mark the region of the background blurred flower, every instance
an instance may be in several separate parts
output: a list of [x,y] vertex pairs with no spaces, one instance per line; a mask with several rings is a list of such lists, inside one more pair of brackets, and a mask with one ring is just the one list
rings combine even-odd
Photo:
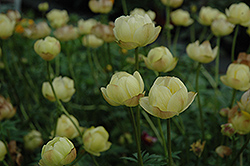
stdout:
[[211,29],[212,33],[216,36],[225,36],[231,34],[233,32],[235,25],[229,22],[225,19],[217,19],[213,21],[211,25]]
[[186,110],[188,107],[193,101],[196,95],[196,93],[192,92],[188,92],[187,89],[180,79],[173,77],[165,76],[167,77],[158,77],[155,81],[153,85],[150,89],[149,94],[147,97],[142,97],[140,100],[140,106],[147,112],[152,115],[163,119],[167,119],[179,114]]
[[236,133],[235,129],[234,129],[232,124],[230,123],[225,124],[221,125],[221,132],[224,136],[225,135],[229,137],[231,137]]
[[179,26],[184,26],[186,27],[190,25],[194,22],[193,19],[190,18],[190,16],[189,12],[185,11],[181,9],[178,9],[170,13],[170,16],[172,21],[174,25]]
[[13,34],[15,25],[15,21],[10,20],[5,14],[0,14],[0,38],[5,39],[9,37]]
[[95,13],[105,13],[105,14],[110,12],[112,10],[113,6],[114,0],[90,0],[88,5],[89,5],[90,10]]
[[101,89],[102,94],[104,98],[110,105],[114,106],[125,105],[129,107],[137,106],[139,104],[139,100],[143,95],[144,97],[144,83],[141,76],[136,70],[133,75],[129,74],[126,72],[118,72],[113,75],[110,82],[105,89],[103,86]]
[[0,140],[0,161],[3,161],[5,157],[5,156],[7,153],[7,149],[4,143]]
[[23,139],[24,141],[24,145],[25,149],[30,150],[28,151],[33,151],[35,149],[39,147],[43,144],[43,141],[42,136],[40,132],[36,130],[33,130],[31,131],[27,134],[25,135]]
[[68,12],[66,10],[52,9],[51,11],[46,14],[47,19],[49,20],[50,24],[53,28],[58,28],[64,26],[62,25],[66,25],[69,20]]
[[33,39],[40,39],[50,35],[51,31],[51,29],[46,22],[38,22],[40,23],[30,25],[29,27],[25,28],[24,27],[24,31],[23,35],[28,38]]
[[104,41],[102,39],[98,38],[93,34],[91,34],[83,36],[82,41],[83,46],[87,47],[96,48],[101,46],[102,44],[103,46]]
[[91,154],[92,154],[96,156],[100,156],[100,152],[103,152],[109,149],[111,145],[111,142],[108,141],[109,135],[109,134],[105,129],[103,126],[99,126],[95,128],[95,127],[92,126],[92,127],[88,129],[85,131],[82,140],[83,138],[84,149]]
[[108,25],[102,24],[99,22],[94,26],[92,27],[91,32],[93,34],[97,37],[100,38],[106,42],[111,42],[115,41],[115,38],[113,30],[114,26],[114,23],[113,22],[109,22],[109,24]]
[[122,16],[116,19],[115,22],[115,26],[113,30],[119,46],[126,49],[133,49],[137,47],[140,47],[145,46],[155,41],[158,36],[160,32],[161,28],[160,26],[155,27],[154,23],[152,21],[149,17],[148,15],[141,16],[141,15],[136,14],[134,15],[126,16]]
[[203,141],[201,145],[201,140],[199,140],[195,142],[191,145],[191,147],[190,151],[193,151],[196,156],[200,157],[203,151],[204,151],[204,146],[205,148],[206,141]]
[[96,25],[97,24],[97,20],[91,18],[87,20],[81,19],[79,20],[77,24],[78,24],[79,33],[82,34],[90,34],[91,32],[92,27]]
[[233,117],[231,121],[232,124],[235,130],[238,134],[244,135],[249,133],[250,131],[250,114],[245,111],[241,111],[236,113],[236,116]]
[[221,145],[217,147],[215,151],[220,157],[224,158],[224,156],[228,156],[231,155],[232,151],[230,147]]
[[205,41],[201,44],[200,45],[198,39],[196,42],[188,44],[187,48],[186,46],[186,51],[189,57],[192,59],[201,63],[209,63],[214,60],[217,55],[218,48],[217,46],[213,49],[212,49],[209,41]]
[[8,10],[6,14],[8,18],[12,21],[13,21],[17,22],[21,20],[21,15],[19,11],[15,10]]
[[156,14],[154,11],[150,10],[147,11],[147,13],[144,9],[140,8],[137,8],[133,9],[131,12],[130,10],[130,15],[133,15],[138,14],[144,16],[146,14],[150,17],[153,22],[154,18],[155,20]]
[[13,117],[16,113],[16,108],[13,108],[13,106],[10,102],[10,101],[5,99],[4,97],[0,95],[0,121],[4,119],[9,119]]
[[239,108],[240,106],[240,109],[245,111],[249,113],[250,113],[250,89],[244,93],[241,97],[241,99],[238,103],[237,101]]
[[161,0],[161,1],[164,5],[169,6],[175,8],[176,8],[182,5],[183,1],[184,0]]
[[213,8],[209,6],[206,6],[208,7],[203,6],[200,11],[199,14],[199,20],[198,18],[199,23],[206,26],[210,26],[214,20],[218,19],[222,19],[226,20],[226,18],[227,18],[225,14],[221,12],[217,9]]
[[49,9],[49,5],[48,2],[42,2],[44,3],[40,3],[38,6],[39,11],[45,12]]
[[78,30],[75,26],[74,28],[73,25],[67,25],[63,26],[55,30],[53,33],[58,40],[62,41],[66,41],[73,40],[77,39],[79,35]]

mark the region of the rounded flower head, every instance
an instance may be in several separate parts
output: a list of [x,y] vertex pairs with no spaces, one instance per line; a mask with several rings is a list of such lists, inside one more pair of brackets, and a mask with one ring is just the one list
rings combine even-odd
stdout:
[[238,134],[243,134],[241,135],[248,134],[250,131],[250,114],[244,111],[239,111],[241,112],[237,112],[236,117],[235,115],[232,119],[232,122],[230,123],[232,123],[235,130]]
[[159,72],[166,72],[170,71],[174,69],[177,63],[178,59],[173,57],[173,56],[169,50],[165,47],[163,46],[159,46],[161,47],[156,47],[150,50],[147,56],[148,57],[143,57],[146,65],[149,69]]
[[59,28],[54,31],[54,34],[57,39],[61,41],[65,41],[74,40],[77,38],[78,38],[79,34],[78,35],[78,30],[77,28],[72,26],[73,25],[66,25],[64,26]]
[[39,161],[39,165],[42,166],[62,166],[68,164],[70,164],[76,157],[76,150],[73,144],[70,140],[65,137],[55,137],[54,139],[50,141],[45,145],[43,146],[41,154],[42,159]]
[[109,149],[111,145],[111,142],[108,141],[109,135],[109,134],[105,129],[103,126],[99,126],[95,128],[95,127],[92,126],[92,127],[86,130],[83,135],[83,139],[84,149],[91,154],[95,155],[96,156],[100,156],[100,152],[103,152]]
[[7,100],[2,96],[0,96],[0,122],[3,119],[9,119],[13,117],[16,113],[16,108],[13,108],[13,105],[9,102],[11,101]]
[[250,90],[246,91],[242,96],[240,102],[238,102],[238,107],[239,105],[240,109],[245,111],[249,113],[250,113]]
[[[67,137],[67,138],[72,139],[73,139],[80,135],[79,134],[76,128],[69,118],[65,115],[63,113],[60,118],[59,117],[57,121],[56,132],[56,136]],[[81,128],[78,121],[74,116],[70,115],[71,118],[77,126],[79,128]]]
[[[57,98],[63,101],[63,102],[67,102],[70,101],[71,98],[75,92],[74,83],[75,82],[71,79],[67,77],[64,77],[60,76],[55,78],[54,79],[52,83],[52,84],[54,88]],[[56,100],[53,93],[52,89],[49,83],[50,82],[44,82],[42,86],[42,92],[44,97],[51,101],[55,101]]]
[[46,16],[50,23],[53,28],[58,28],[64,26],[62,25],[67,25],[65,24],[69,21],[69,17],[68,14],[66,10],[52,9]]
[[7,155],[7,150],[5,145],[0,139],[0,161],[3,161],[4,160],[6,153]]
[[203,6],[200,11],[199,14],[199,23],[206,26],[210,26],[214,20],[219,19],[226,19],[226,15],[218,10],[219,9],[211,8],[210,6],[206,7]]
[[237,90],[244,91],[249,89],[250,87],[250,71],[248,66],[243,64],[230,64],[227,70],[226,75],[220,77],[221,80],[224,85],[225,83],[225,85],[235,89]]
[[209,41],[205,41],[201,44],[199,44],[199,41],[195,41],[197,42],[191,43],[186,47],[186,51],[189,57],[192,59],[201,63],[209,63],[214,60],[217,54],[218,49],[217,45],[214,49],[212,49]]
[[15,25],[15,21],[10,20],[5,14],[0,14],[0,38],[5,39],[9,37],[13,34]]
[[113,30],[114,26],[114,23],[113,22],[109,22],[109,25],[105,25],[105,24],[98,23],[94,26],[92,27],[91,32],[97,37],[105,41],[106,42],[111,42],[115,41],[115,38]]
[[46,22],[40,22],[37,24],[33,24],[28,27],[24,29],[24,31],[23,35],[27,37],[27,38],[34,39],[40,39],[45,37],[49,35],[50,35],[51,31],[51,29]]
[[225,36],[231,34],[233,32],[235,25],[229,22],[225,19],[217,19],[213,21],[211,25],[211,29],[212,33],[216,36]]
[[16,21],[16,22],[20,21],[21,17],[21,15],[19,11],[17,10],[8,10],[6,14],[8,18],[12,21]]
[[41,39],[36,41],[34,45],[34,49],[37,54],[42,58],[47,61],[49,61],[53,59],[59,54],[61,50],[61,46],[59,41],[56,38],[48,36],[44,39],[45,40]]
[[49,5],[48,2],[43,2],[45,3],[40,3],[38,6],[39,11],[45,12],[49,9]]
[[161,0],[161,1],[164,5],[169,6],[175,8],[176,8],[182,5],[183,1],[184,0]]
[[143,90],[144,92],[144,83],[141,76],[136,70],[133,75],[129,74],[126,72],[118,72],[113,75],[110,82],[105,89],[103,86],[101,89],[104,98],[110,105],[114,106],[125,105],[129,107],[137,106],[139,102],[140,97],[144,96]]
[[90,34],[91,32],[92,27],[96,25],[98,23],[97,20],[93,19],[90,19],[86,20],[80,19],[78,22],[78,29],[80,34]]
[[179,114],[187,109],[188,107],[193,101],[196,95],[196,93],[192,92],[188,92],[186,87],[185,86],[181,81],[181,80],[175,77],[171,77],[165,76],[167,77],[158,77],[155,81],[149,92],[149,96],[147,97],[142,97],[140,100],[140,106],[147,112],[152,115],[163,119],[167,119]]
[[184,26],[186,27],[190,25],[194,22],[193,19],[190,18],[190,14],[188,12],[181,9],[178,9],[176,10],[172,12],[171,12],[170,16],[172,21],[174,25],[179,26]]
[[24,139],[24,145],[25,149],[32,151],[32,150],[36,149],[36,148],[41,146],[43,143],[43,141],[42,136],[40,132],[36,130],[34,130],[30,131],[27,135],[25,135],[23,139]]
[[138,14],[144,16],[146,14],[147,14],[153,22],[154,18],[155,20],[156,14],[154,11],[150,10],[147,11],[147,13],[144,9],[140,8],[135,8],[134,10],[130,11],[130,15],[133,15]]
[[87,47],[96,48],[101,46],[102,44],[103,46],[104,41],[102,39],[98,38],[93,34],[91,34],[83,36],[82,41],[83,46]]
[[229,7],[230,8],[225,10],[227,11],[225,11],[228,18],[228,21],[234,24],[239,24],[243,26],[247,26],[250,25],[250,11],[249,7],[245,3],[241,2],[237,4],[233,4]]
[[88,5],[89,5],[90,10],[95,13],[108,13],[112,10],[113,6],[114,0],[90,0]]
[[143,16],[136,14],[134,15],[126,16],[122,16],[116,19],[115,22],[115,26],[113,30],[119,46],[126,49],[133,49],[137,47],[140,47],[145,46],[155,41],[158,36],[160,32],[161,28],[159,25],[157,28],[147,14]]

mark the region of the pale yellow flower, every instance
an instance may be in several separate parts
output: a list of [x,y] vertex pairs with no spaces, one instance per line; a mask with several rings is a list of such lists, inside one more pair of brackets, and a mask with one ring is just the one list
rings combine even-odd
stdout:
[[48,2],[42,2],[44,3],[40,3],[38,6],[39,11],[45,12],[46,11],[49,9],[49,5]]
[[0,94],[0,121],[4,119],[9,119],[13,117],[16,113],[16,108],[14,108],[12,104],[11,104],[9,100],[7,100],[2,96]]
[[144,16],[145,14],[149,14],[147,15],[151,18],[152,22],[155,18],[156,16],[156,13],[154,11],[150,10],[147,11],[147,13],[144,9],[140,8],[135,8],[134,10],[130,11],[130,15],[138,14]]
[[42,135],[39,131],[35,130],[30,131],[29,133],[25,135],[23,139],[24,141],[24,148],[27,150],[32,151],[37,148],[41,146],[42,146],[43,142]]
[[74,25],[66,25],[64,26],[63,26],[55,30],[53,33],[58,40],[63,41],[75,40],[76,39],[79,37],[78,29],[75,27],[72,26]]
[[191,17],[190,19],[190,15],[189,12],[185,11],[181,9],[178,9],[170,13],[170,16],[172,21],[174,25],[179,26],[184,26],[186,27],[192,24],[194,21]]
[[92,27],[96,25],[98,23],[97,20],[91,18],[91,19],[86,20],[82,19],[81,18],[78,22],[78,26],[79,32],[81,34],[90,34],[91,32]]
[[15,25],[15,21],[10,20],[5,14],[0,14],[0,38],[5,39],[9,37],[13,34]]
[[176,8],[182,5],[183,1],[184,0],[161,0],[161,1],[164,5],[169,6],[175,8]]
[[68,12],[66,10],[52,9],[46,16],[50,23],[53,28],[58,28],[64,26],[62,25],[66,25],[69,20]]
[[249,113],[250,113],[250,90],[246,91],[241,97],[241,99],[238,103],[237,101],[239,108],[240,106],[240,109],[245,111]]
[[249,133],[250,131],[250,114],[244,111],[241,111],[236,113],[236,116],[233,117],[231,122],[235,130],[238,134],[244,135]]
[[7,150],[5,145],[0,139],[0,161],[3,161],[4,160],[6,153],[7,155]]
[[218,9],[213,8],[209,6],[205,7],[206,6],[203,6],[200,11],[199,14],[199,23],[206,26],[210,26],[214,20],[219,19],[226,19],[226,15],[218,10]]
[[30,26],[24,29],[24,31],[23,35],[27,37],[28,38],[34,39],[38,39],[43,38],[50,35],[51,31],[51,29],[46,22],[40,22],[36,24],[33,24]]
[[224,19],[217,19],[213,21],[211,25],[211,29],[212,33],[216,36],[225,36],[231,34],[233,32],[235,25],[231,23]]
[[95,13],[105,13],[105,14],[110,12],[112,10],[113,6],[114,0],[90,0],[88,4],[91,11]]
[[93,34],[91,34],[83,36],[82,41],[83,46],[87,47],[96,48],[101,46],[102,44],[103,46],[104,41],[102,39],[98,38]]

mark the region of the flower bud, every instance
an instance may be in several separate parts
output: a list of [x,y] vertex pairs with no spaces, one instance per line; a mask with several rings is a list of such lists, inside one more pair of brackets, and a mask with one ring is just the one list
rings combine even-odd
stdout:
[[0,14],[0,38],[5,39],[9,37],[13,34],[15,26],[15,21],[10,20],[5,14]]
[[73,144],[70,140],[65,137],[55,137],[54,139],[50,141],[45,145],[43,146],[41,154],[42,159],[39,161],[39,165],[42,166],[60,166],[64,165],[69,164],[76,158],[76,150]]
[[53,28],[58,28],[64,26],[62,25],[66,25],[69,20],[69,18],[68,14],[66,10],[52,9],[46,16],[50,23]]
[[102,39],[98,38],[93,34],[91,34],[83,36],[82,41],[83,46],[87,47],[96,48],[101,46],[102,44],[103,46],[104,41]]
[[9,119],[13,117],[16,113],[16,108],[13,108],[13,105],[8,101],[10,100],[6,100],[3,96],[0,96],[0,121],[4,119]]
[[105,24],[98,23],[94,26],[93,26],[91,30],[92,34],[93,34],[97,37],[105,41],[106,42],[111,42],[115,41],[115,38],[113,30],[114,26],[114,23],[113,22],[109,22],[109,25],[105,25]]
[[144,16],[146,14],[147,14],[153,22],[154,18],[155,20],[156,14],[154,11],[150,10],[147,11],[147,13],[144,9],[140,8],[135,8],[134,10],[130,11],[130,15],[133,15],[138,14]]
[[227,8],[225,12],[226,13],[228,21],[234,24],[239,24],[243,26],[249,26],[250,24],[250,11],[249,7],[245,3],[241,2],[237,4],[236,3],[231,5],[228,10]]
[[222,108],[219,112],[219,114],[223,117],[228,117],[228,114],[230,109],[228,107],[226,108]]
[[220,77],[221,80],[224,85],[225,83],[225,85],[235,89],[238,90],[244,91],[249,89],[250,87],[250,71],[248,66],[243,64],[232,64],[234,63],[230,64],[227,70],[226,75]]
[[218,9],[212,8],[210,6],[204,7],[206,6],[203,6],[200,11],[199,14],[199,20],[198,20],[200,24],[207,26],[210,26],[214,20],[219,19],[224,19],[224,20],[226,19],[226,15],[219,11]]
[[170,71],[174,69],[177,63],[178,59],[173,57],[173,56],[169,50],[165,47],[161,46],[162,47],[156,47],[150,50],[147,56],[148,57],[143,57],[144,60],[147,67],[152,70],[159,72],[166,72]]
[[90,19],[86,20],[80,19],[78,22],[78,29],[80,34],[90,34],[91,32],[92,27],[96,25],[97,23],[98,22],[94,19]]
[[37,54],[43,59],[47,61],[49,61],[53,59],[59,54],[61,50],[61,46],[59,41],[56,38],[48,36],[44,39],[45,40],[41,39],[36,41],[34,45],[34,49]]
[[178,9],[170,13],[170,16],[172,21],[174,25],[179,26],[184,26],[186,27],[190,25],[194,22],[194,20],[190,18],[190,16],[189,12],[185,11],[181,9]]
[[7,153],[7,149],[4,143],[4,141],[3,143],[0,139],[0,161],[3,161],[5,157],[5,156]]
[[26,150],[32,151],[38,147],[40,147],[43,143],[43,141],[42,136],[40,132],[36,130],[34,130],[30,131],[27,135],[25,135],[23,139],[24,139],[24,146]]
[[224,136],[225,135],[229,137],[231,137],[236,133],[235,129],[234,129],[232,124],[230,123],[225,124],[221,125],[221,132]]
[[215,151],[220,157],[224,158],[224,156],[228,156],[231,155],[232,151],[230,147],[221,145],[217,147]]
[[141,16],[141,15],[136,14],[134,15],[126,16],[122,16],[116,19],[115,22],[115,26],[113,30],[119,46],[126,49],[133,49],[138,47],[142,47],[147,45],[150,44],[155,41],[158,36],[160,32],[161,28],[160,26],[155,27],[155,25],[149,17],[148,15]]
[[[65,77],[60,76],[55,78],[54,79],[52,83],[52,84],[54,88],[57,98],[63,101],[63,102],[67,102],[70,101],[71,98],[75,92],[74,84],[74,80],[70,79],[71,78]],[[53,93],[52,89],[49,83],[50,82],[44,82],[42,86],[42,92],[44,97],[51,101],[55,101],[56,100]]]
[[241,99],[238,103],[238,105],[240,108],[240,109],[245,111],[249,113],[250,113],[250,89],[244,93],[241,97]]
[[205,41],[201,44],[200,45],[198,39],[196,42],[192,43],[191,43],[186,47],[186,51],[189,57],[192,59],[201,63],[209,63],[214,60],[217,55],[218,48],[217,46],[213,49],[212,49],[209,41]]
[[144,97],[144,83],[141,76],[136,70],[133,75],[129,74],[126,72],[118,72],[113,75],[110,82],[105,89],[103,86],[101,89],[102,94],[104,98],[110,105],[114,106],[125,105],[129,107],[137,106],[139,104],[139,100],[143,95]]
[[244,111],[239,111],[241,112],[237,112],[236,116],[232,118],[231,122],[233,125],[233,127],[238,134],[244,135],[249,133],[250,131],[250,114]]
[[131,134],[129,132],[125,132],[127,133],[122,134],[119,138],[118,142],[122,145],[127,144],[132,144],[133,143],[133,139]]
[[103,126],[99,126],[95,128],[95,127],[92,126],[92,127],[88,129],[85,131],[82,140],[83,138],[84,149],[91,154],[92,154],[96,156],[100,156],[100,152],[103,152],[109,149],[111,145],[111,142],[108,141],[109,135],[109,134],[105,129]]
[[45,37],[49,35],[50,35],[51,31],[51,30],[47,23],[45,22],[40,22],[37,24],[33,24],[30,26],[24,29],[24,31],[23,35],[27,37],[27,38],[34,39],[40,39]]
[[48,2],[43,2],[45,3],[40,3],[38,6],[39,11],[45,12],[49,9],[49,5]]
[[197,141],[191,145],[191,147],[190,151],[193,151],[196,156],[200,157],[204,149],[204,148],[206,141],[203,141],[201,145],[201,140],[199,140]]
[[53,33],[56,38],[61,41],[65,41],[74,40],[78,38],[79,34],[78,35],[78,30],[77,28],[72,26],[73,25],[66,25],[64,26],[63,26],[55,30]]
[[140,106],[147,112],[152,115],[163,119],[167,119],[179,114],[186,110],[193,101],[196,95],[196,93],[192,92],[188,92],[186,87],[179,78],[166,76],[167,77],[158,77],[155,81],[153,85],[150,89],[148,97],[142,97],[140,100]]
[[161,0],[161,1],[164,5],[169,6],[175,8],[176,8],[182,5],[183,1],[184,0]]
[[[77,137],[78,136],[79,136],[78,130],[76,128],[69,118],[65,115],[63,114],[59,119],[58,117],[56,129],[56,133],[55,135],[57,136],[66,137],[70,139],[73,139]],[[77,127],[82,129],[79,125],[79,123],[77,119],[72,115],[70,115],[70,118],[73,120]]]
[[95,13],[105,13],[105,14],[110,12],[112,10],[113,6],[114,0],[90,0],[88,4],[91,11]]
[[211,29],[212,33],[216,36],[225,36],[231,34],[233,32],[235,25],[229,22],[225,19],[216,19],[218,20],[214,20],[211,25]]

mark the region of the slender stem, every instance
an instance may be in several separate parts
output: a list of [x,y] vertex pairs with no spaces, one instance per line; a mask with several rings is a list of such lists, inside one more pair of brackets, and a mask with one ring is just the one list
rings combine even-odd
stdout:
[[193,23],[190,28],[190,37],[191,43],[195,42],[195,24]]
[[173,48],[174,46],[173,50],[174,56],[176,56],[177,50],[176,49],[177,47],[177,43],[180,31],[181,27],[182,26],[177,26],[177,27],[174,39],[174,43],[172,44],[174,44]]
[[[241,153],[239,159],[240,157],[240,166],[243,166],[243,152]],[[244,136],[241,136],[240,141],[240,142],[243,146],[244,140]]]
[[239,151],[235,156],[233,160],[232,161],[230,166],[234,166],[234,164],[239,157],[242,152],[244,151],[248,144],[250,140],[250,135],[249,135],[245,143]]
[[219,81],[219,58],[220,52],[219,54],[220,48],[220,39],[222,38],[218,37],[217,38],[217,45],[218,49],[216,59],[215,73],[215,77],[216,87],[217,88]]
[[135,70],[138,71],[139,71],[139,57],[138,48],[139,47],[135,48]]
[[9,166],[5,160],[2,161],[2,162],[4,165],[5,166]]
[[165,28],[167,31],[167,38],[168,46],[170,49],[171,45],[171,36],[170,21],[170,10],[171,10],[169,5],[167,5],[166,8],[166,21]]
[[141,139],[141,134],[140,121],[140,108],[141,107],[137,106],[136,115],[136,119],[137,129],[139,142],[140,146],[141,144],[141,140],[140,137]]
[[47,70],[49,81],[50,87],[51,85],[52,91],[53,93],[55,98],[58,105],[59,110],[65,114],[70,120],[73,124],[77,130],[79,134],[79,136],[82,136],[82,134],[79,128],[76,124],[72,119],[70,116],[70,115],[64,107],[58,98],[55,92],[55,90],[52,84],[52,81],[50,75],[50,63],[51,62],[47,61]]
[[60,72],[60,56],[57,56],[55,59],[55,66],[56,74],[54,75],[59,76]]
[[207,26],[203,26],[203,29],[200,36],[199,41],[202,42],[204,38],[208,28]]
[[126,4],[126,0],[122,0],[122,6],[124,15],[128,15],[127,5]]
[[196,84],[197,98],[199,111],[200,117],[201,128],[202,136],[202,140],[206,139],[205,138],[204,129],[204,125],[203,116],[201,104],[200,100],[199,85],[199,73],[202,65],[203,64],[199,63],[197,68],[196,75]]
[[167,149],[166,142],[162,128],[161,123],[161,122],[160,118],[157,118],[158,124],[158,125],[160,132],[162,140],[164,151],[166,161],[168,164],[168,153]]
[[236,25],[236,28],[234,34],[232,46],[231,53],[231,62],[233,62],[234,61],[235,47],[238,33],[239,29],[239,25]]
[[93,161],[96,166],[100,166],[99,165],[95,158],[91,153],[90,155]]
[[130,108],[130,116],[133,126],[135,138],[136,138],[137,152],[138,158],[137,156],[138,162],[138,164],[141,166],[143,166],[143,163],[141,153],[140,141],[139,138],[140,140],[138,133],[137,129],[138,129],[136,125],[135,119],[132,107],[128,107]]
[[108,61],[110,62],[108,62],[113,68],[112,57],[110,49],[110,43],[107,43],[107,47]]
[[230,105],[229,109],[230,108],[232,108],[234,104],[235,99],[237,90],[235,89],[233,89],[231,102]]
[[170,122],[171,119],[167,119],[167,135],[168,149],[168,154],[169,162],[169,166],[173,166],[173,162],[171,148],[171,122],[170,124],[171,120]]

